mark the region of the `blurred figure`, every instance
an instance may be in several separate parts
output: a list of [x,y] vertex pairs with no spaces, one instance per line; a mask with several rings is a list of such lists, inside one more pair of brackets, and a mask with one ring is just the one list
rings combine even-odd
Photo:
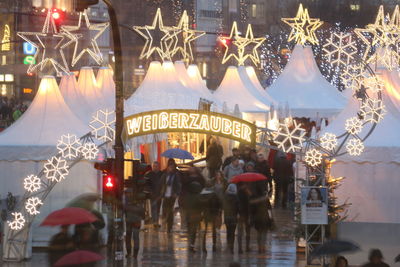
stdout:
[[340,257],[337,257],[335,265],[335,267],[348,267],[348,262],[346,258],[342,256],[338,256]]
[[362,267],[389,267],[389,265],[384,262],[383,261],[383,257],[382,252],[378,249],[373,249],[370,251],[369,258],[369,262],[363,265]]
[[186,220],[188,228],[188,234],[189,252],[195,253],[195,242],[198,230],[200,226],[201,217],[201,209],[202,209],[200,201],[200,196],[199,198],[200,193],[204,187],[203,185],[196,181],[193,181],[188,184],[188,188],[184,204],[186,211]]
[[249,189],[250,191],[248,184],[242,182],[237,185],[238,193],[237,193],[239,204],[238,239],[238,250],[239,254],[243,253],[243,237],[245,232],[246,246],[246,251],[249,252],[250,250],[250,221],[249,198],[249,194],[250,196]]
[[[224,198],[225,191],[227,187],[227,182],[224,177],[224,175],[222,171],[217,171],[215,175],[215,177],[210,180],[210,187],[216,195],[218,198],[219,203],[218,206],[221,207],[223,206]],[[222,207],[218,212],[218,213],[215,219],[215,224],[217,231],[219,231],[221,227],[222,223]]]
[[163,173],[162,178],[162,187],[161,194],[163,197],[163,217],[166,222],[167,233],[171,233],[174,219],[174,205],[177,198],[180,195],[182,186],[181,181],[181,175],[178,171],[175,165],[170,163],[167,168],[167,170]]
[[145,177],[149,183],[150,189],[151,212],[152,222],[155,228],[159,228],[160,227],[159,220],[159,216],[161,204],[162,196],[161,197],[162,183],[162,176],[163,172],[160,169],[160,165],[158,161],[154,161],[152,165],[152,170],[146,173]]
[[53,266],[57,260],[58,260],[63,256],[71,252],[75,249],[73,238],[69,235],[68,231],[69,229],[69,225],[64,225],[60,227],[60,232],[56,234],[51,238],[48,249],[49,249],[49,260],[50,266]]
[[203,238],[203,252],[207,252],[206,247],[206,238],[209,224],[211,226],[212,230],[213,251],[216,251],[217,247],[216,246],[217,237],[216,232],[216,222],[217,218],[220,213],[222,207],[217,195],[213,191],[206,187],[200,194],[200,199],[202,207],[203,215],[204,222],[205,226]]
[[288,199],[288,187],[294,177],[293,169],[292,164],[287,158],[285,153],[279,150],[277,154],[277,159],[275,159],[274,166],[275,191],[275,204],[278,204],[280,200],[282,208],[286,208]]
[[240,263],[238,262],[231,262],[229,265],[229,267],[241,267]]
[[222,170],[224,170],[226,166],[227,166],[231,163],[233,158],[240,158],[240,152],[238,148],[233,148],[232,151],[232,155],[225,158],[225,159],[222,166]]
[[243,172],[255,172],[255,163],[254,163],[251,161],[250,161],[246,163],[245,166],[245,171]]
[[272,177],[269,164],[268,165],[268,161],[267,161],[262,153],[259,153],[257,157],[257,161],[255,167],[256,172],[257,172],[262,174],[268,178],[268,191],[270,192],[272,189]]
[[223,150],[222,146],[217,142],[217,139],[213,138],[210,139],[210,144],[207,149],[206,160],[207,167],[209,172],[209,177],[213,177],[215,176],[215,172],[220,169],[222,164]]
[[232,162],[227,166],[224,169],[224,175],[228,182],[235,176],[243,173],[243,169],[239,164],[239,159],[235,157],[233,159],[232,157]]
[[234,253],[235,233],[238,221],[239,209],[239,201],[237,195],[237,188],[235,184],[229,184],[225,193],[224,198],[224,221],[226,226],[227,234],[227,245],[229,250],[232,254]]
[[125,195],[125,201],[124,210],[126,221],[126,236],[125,243],[126,241],[127,258],[131,256],[132,246],[132,239],[134,244],[133,247],[134,252],[133,256],[136,260],[140,247],[140,241],[139,237],[142,219],[143,220],[145,217],[144,200],[145,202],[146,197],[144,193],[139,193],[134,195],[132,191],[127,191]]

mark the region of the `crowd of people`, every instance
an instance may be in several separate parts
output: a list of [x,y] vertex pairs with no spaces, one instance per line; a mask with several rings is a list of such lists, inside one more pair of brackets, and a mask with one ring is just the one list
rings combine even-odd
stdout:
[[22,116],[22,114],[28,109],[27,105],[12,98],[9,99],[5,97],[0,97],[0,131],[4,130],[6,128]]

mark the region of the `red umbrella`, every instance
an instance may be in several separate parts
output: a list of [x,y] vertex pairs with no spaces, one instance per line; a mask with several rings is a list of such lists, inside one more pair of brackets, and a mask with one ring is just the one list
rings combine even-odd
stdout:
[[265,180],[269,180],[268,179],[265,175],[258,173],[251,172],[247,172],[239,175],[234,176],[230,182],[230,183],[249,182],[253,182]]
[[68,207],[53,212],[47,216],[41,224],[41,226],[49,226],[68,225],[75,224],[90,223],[95,221],[99,219],[93,214],[91,212],[81,208],[73,207]]
[[90,251],[82,250],[78,250],[73,252],[72,252],[65,255],[58,260],[54,265],[55,266],[79,265],[82,264],[99,261],[103,260],[105,258],[101,255]]

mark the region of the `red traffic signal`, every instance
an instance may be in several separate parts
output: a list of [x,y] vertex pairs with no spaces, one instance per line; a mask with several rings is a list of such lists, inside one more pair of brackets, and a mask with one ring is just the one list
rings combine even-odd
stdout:
[[53,9],[52,16],[54,20],[57,20],[61,18],[61,14],[59,13],[58,9]]
[[111,175],[108,175],[104,177],[104,188],[108,190],[112,190],[115,186],[115,177]]

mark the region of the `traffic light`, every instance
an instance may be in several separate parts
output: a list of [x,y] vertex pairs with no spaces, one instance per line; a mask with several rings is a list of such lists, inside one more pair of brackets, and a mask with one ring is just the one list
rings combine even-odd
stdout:
[[52,11],[52,17],[56,26],[57,30],[59,31],[62,24],[65,19],[65,12],[60,10],[56,8],[53,8]]
[[75,0],[75,10],[79,12],[83,12],[84,10],[88,8],[92,5],[94,5],[98,4],[99,0]]
[[111,158],[108,158],[104,161],[99,163],[95,163],[94,168],[101,171],[102,172],[103,198],[103,202],[110,203],[112,203],[115,199],[118,186],[115,174],[115,169],[114,165],[115,159]]

